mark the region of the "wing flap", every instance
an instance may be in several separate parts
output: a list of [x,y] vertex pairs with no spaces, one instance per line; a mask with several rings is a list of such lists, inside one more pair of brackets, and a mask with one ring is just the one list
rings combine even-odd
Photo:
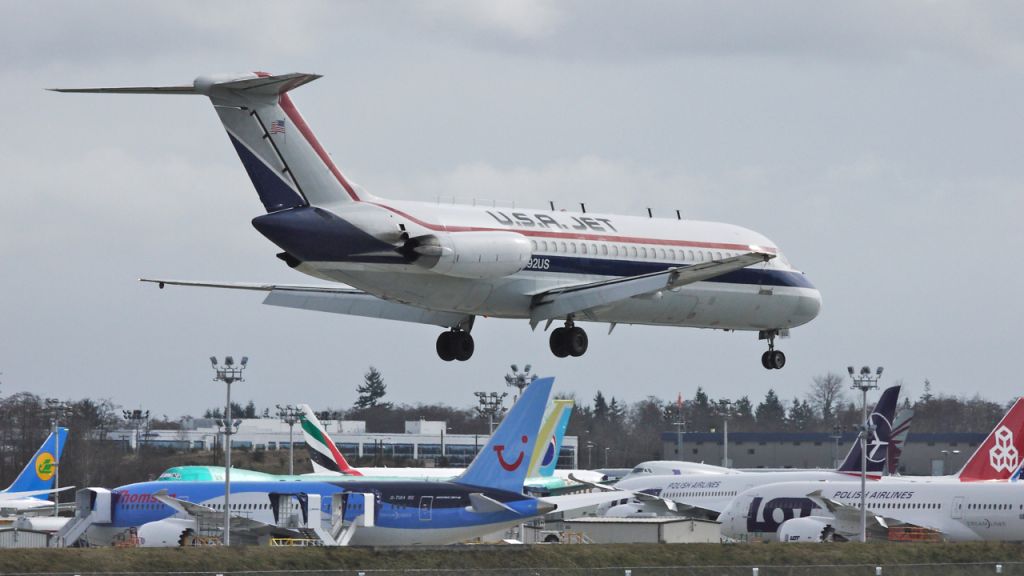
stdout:
[[626,299],[711,279],[775,257],[775,255],[761,252],[751,252],[721,260],[682,267],[671,268],[661,271],[637,276],[618,278],[546,291],[533,296],[530,322],[535,325],[541,321],[556,318],[621,301]]

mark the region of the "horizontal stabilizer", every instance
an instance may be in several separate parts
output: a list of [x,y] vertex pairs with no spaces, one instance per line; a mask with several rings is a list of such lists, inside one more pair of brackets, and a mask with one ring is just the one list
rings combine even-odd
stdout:
[[194,86],[190,85],[184,86],[165,86],[143,87],[114,87],[92,88],[48,88],[49,91],[65,93],[91,93],[114,94],[163,94],[192,95],[201,94]]
[[482,493],[476,492],[469,494],[469,499],[471,503],[471,507],[474,512],[481,513],[493,513],[508,512],[517,513],[514,509],[494,499],[489,497]]

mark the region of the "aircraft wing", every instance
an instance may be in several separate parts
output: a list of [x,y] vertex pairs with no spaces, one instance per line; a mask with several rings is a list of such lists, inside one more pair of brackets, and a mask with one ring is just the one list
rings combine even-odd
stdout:
[[[224,527],[224,512],[202,505],[169,496],[165,488],[152,495],[155,499],[179,512],[198,519],[203,523],[212,527]],[[271,527],[265,523],[242,517],[231,515],[230,520],[232,530],[258,530]]]
[[[68,486],[55,489],[49,489],[29,491],[9,492],[0,492],[0,506],[4,500],[11,500],[27,498],[60,492],[74,488],[74,486]],[[48,503],[52,508],[52,501]],[[45,505],[47,501],[41,500]]]
[[774,253],[750,252],[721,260],[703,263],[690,266],[670,268],[662,271],[635,276],[617,278],[584,284],[569,286],[546,291],[533,296],[530,321],[534,326],[541,321],[557,318],[631,298],[714,278],[774,258]]
[[[668,512],[679,514],[696,511],[705,511],[720,514],[723,510],[708,507],[705,503],[695,504],[680,502],[647,492],[636,491],[599,484],[582,480],[570,474],[569,478],[603,492],[607,495],[614,493],[620,498],[622,494],[626,494],[640,502],[657,507],[663,507]],[[613,501],[619,498],[612,498],[606,501]]]
[[161,289],[166,285],[219,288],[268,292],[263,303],[269,305],[367,317],[403,321],[447,327],[452,327],[469,323],[473,317],[465,314],[431,310],[380,298],[368,293],[350,288],[248,283],[221,283],[152,279],[142,278],[141,282],[156,283]]
[[[859,531],[860,521],[860,506],[851,506],[823,496],[821,490],[817,490],[808,494],[807,497],[824,509],[832,513],[836,520],[837,528],[843,526],[855,526]],[[935,530],[939,529],[935,527],[908,523],[897,518],[881,516],[868,508],[867,512],[868,528],[879,528],[886,529],[896,526],[915,526]]]
[[619,499],[623,497],[623,491],[612,491],[608,492],[595,492],[541,497],[537,499],[543,502],[557,506],[554,511],[561,512],[569,511],[581,508],[609,503]]

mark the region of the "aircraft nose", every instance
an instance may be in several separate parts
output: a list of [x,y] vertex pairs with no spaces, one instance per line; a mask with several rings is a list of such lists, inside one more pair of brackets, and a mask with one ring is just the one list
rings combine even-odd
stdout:
[[796,306],[794,306],[791,318],[792,326],[797,326],[805,324],[817,317],[821,310],[822,300],[820,291],[813,287],[802,289],[797,298]]

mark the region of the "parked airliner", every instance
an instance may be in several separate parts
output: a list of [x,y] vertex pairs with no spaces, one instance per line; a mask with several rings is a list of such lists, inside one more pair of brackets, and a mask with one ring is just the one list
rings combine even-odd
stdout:
[[[631,474],[609,487],[594,486],[599,489],[626,491],[626,496],[601,510],[607,516],[629,516],[674,513],[715,518],[731,503],[736,495],[752,487],[784,481],[823,480],[839,480],[860,476],[862,467],[861,445],[858,441],[851,448],[842,464],[834,470],[817,469],[752,472],[731,471],[723,474],[709,474],[703,471],[692,473],[683,472],[664,475]],[[887,460],[886,456],[890,441],[892,420],[895,414],[901,387],[897,385],[884,390],[869,418],[873,426],[868,442],[865,462],[869,479],[878,479],[884,470]]]
[[[41,511],[53,511],[53,502],[42,498],[55,492],[53,488],[59,460],[63,453],[63,446],[69,430],[63,427],[58,429],[57,435],[51,432],[9,487],[0,492],[0,513],[6,515],[11,513],[30,514]],[[72,487],[66,487],[61,490],[66,490]]]
[[[1024,540],[1024,486],[1010,480],[1020,475],[1024,451],[1024,398],[1019,398],[957,474],[934,477],[913,476],[891,477],[866,489],[866,506],[871,516],[871,528],[877,531],[905,524],[941,532],[944,538],[957,540],[974,539]],[[784,482],[754,487],[737,495],[720,515],[724,533],[740,539],[776,534],[783,541],[816,541],[859,538],[859,510],[860,486],[856,482]]]
[[385,200],[370,194],[342,175],[286,93],[319,77],[314,74],[251,74],[198,77],[191,85],[158,87],[55,89],[62,92],[149,94],[195,94],[209,96],[268,214],[253,218],[254,227],[282,250],[277,256],[292,268],[320,279],[356,288],[150,280],[159,284],[246,289],[268,292],[265,304],[444,326],[435,347],[442,360],[469,360],[475,347],[471,332],[477,316],[529,320],[531,327],[561,322],[548,337],[551,351],[559,357],[584,355],[589,340],[579,321],[632,324],[663,325],[757,332],[769,347],[760,360],[766,369],[783,368],[787,357],[775,347],[775,338],[817,317],[822,297],[804,274],[792,266],[776,245],[760,233],[730,224],[591,213]]

